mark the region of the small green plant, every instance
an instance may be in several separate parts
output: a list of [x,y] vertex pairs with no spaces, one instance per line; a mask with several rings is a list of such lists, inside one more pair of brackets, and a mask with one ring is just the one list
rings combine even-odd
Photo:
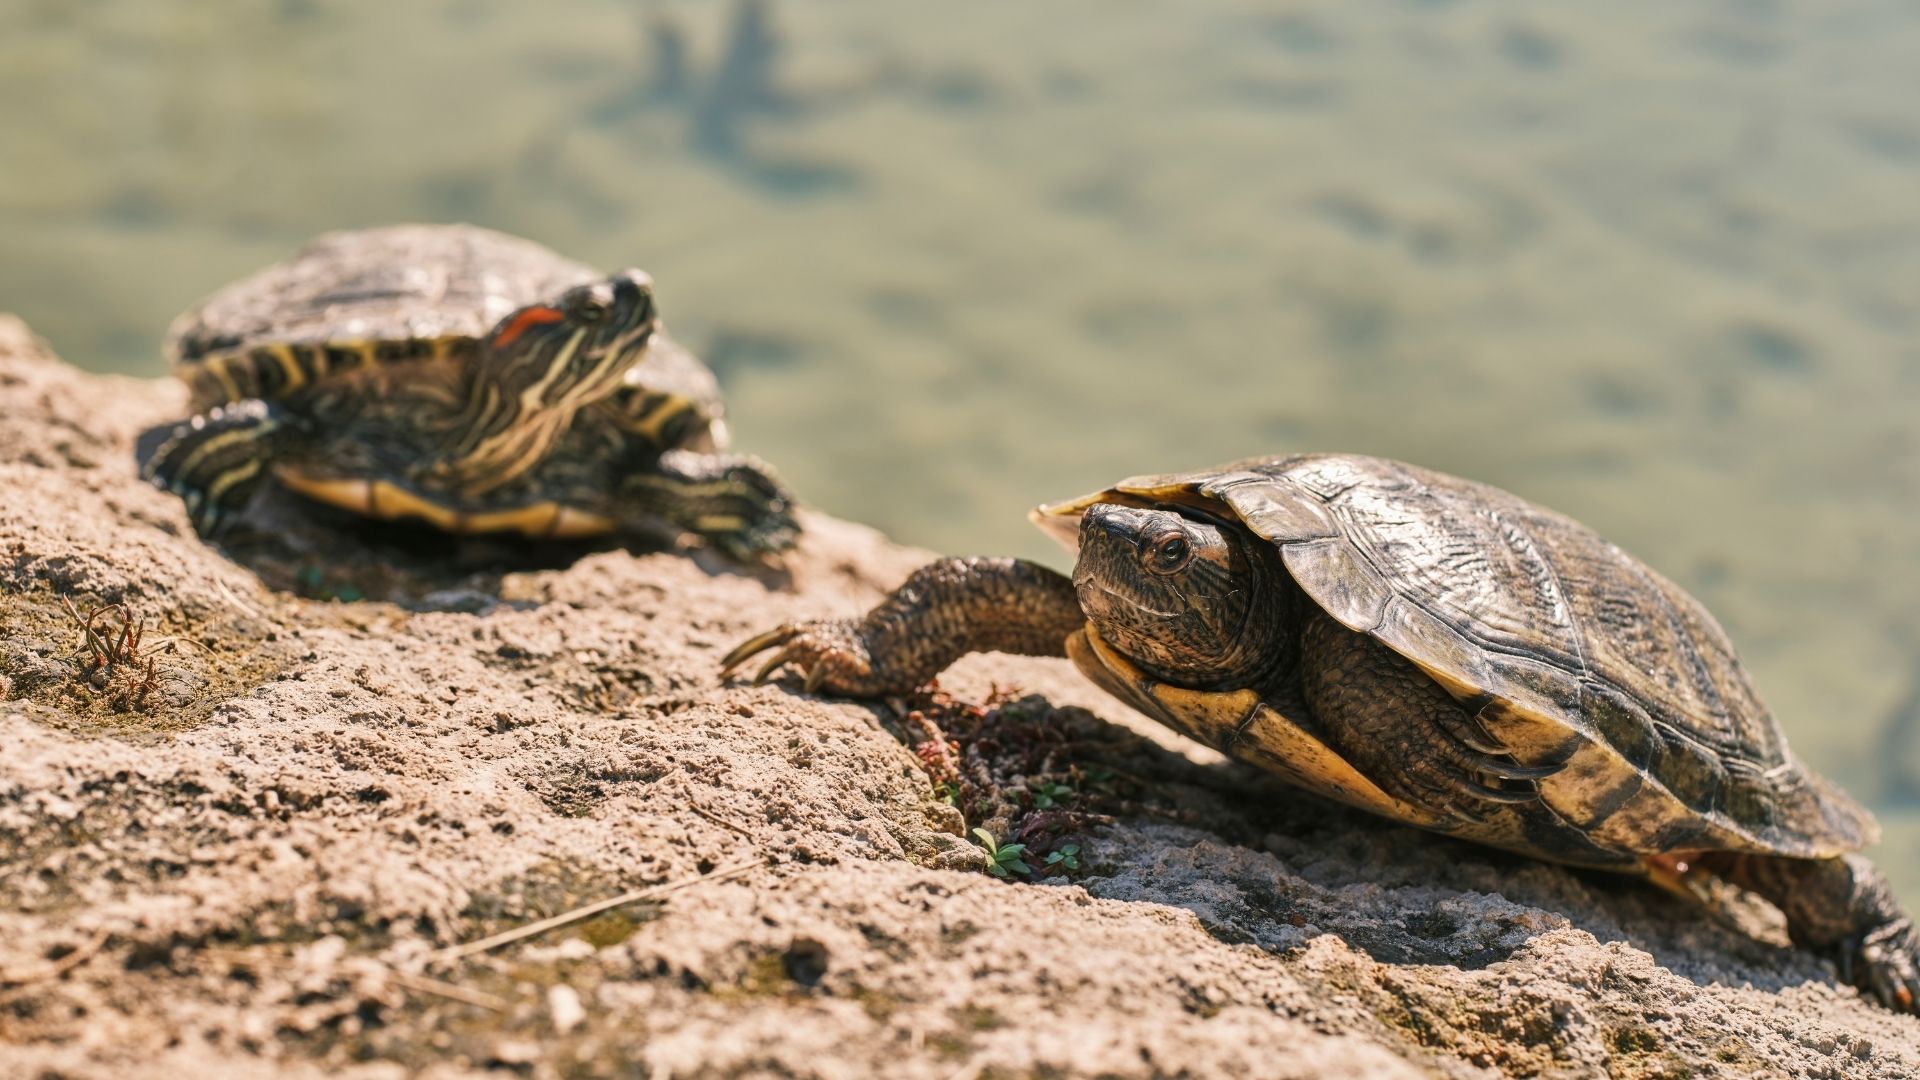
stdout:
[[1031,788],[1033,807],[1037,810],[1053,809],[1061,806],[1077,794],[1071,786],[1050,781],[1044,781]]
[[355,602],[364,599],[363,593],[352,585],[332,586],[328,584],[326,576],[319,566],[308,564],[296,571],[295,578],[303,595],[310,598],[346,602]]
[[1113,769],[1104,765],[1095,764],[1075,768],[1076,786],[1083,791],[1102,793],[1110,792],[1117,776]]
[[935,796],[941,801],[950,806],[958,807],[959,793],[958,785],[950,781],[946,781],[935,784],[933,790]]
[[1045,861],[1045,867],[1049,870],[1076,871],[1080,869],[1078,856],[1080,848],[1078,844],[1067,844],[1049,853]]
[[988,852],[990,859],[988,870],[995,877],[1008,878],[1013,875],[1030,876],[1032,872],[1030,867],[1022,860],[1027,846],[1023,844],[1000,845],[991,832],[984,828],[976,828],[971,831],[981,842]]

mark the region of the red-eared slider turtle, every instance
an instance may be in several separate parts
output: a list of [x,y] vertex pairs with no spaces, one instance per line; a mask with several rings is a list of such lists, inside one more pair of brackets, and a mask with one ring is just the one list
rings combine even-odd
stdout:
[[1297,785],[1402,822],[1559,862],[1647,874],[1672,885],[1686,872],[1714,872],[1778,904],[1796,941],[1834,957],[1844,978],[1896,1009],[1912,1012],[1920,992],[1920,956],[1914,925],[1875,866],[1854,853],[1879,835],[1868,811],[1796,760],[1713,617],[1683,590],[1573,520],[1491,487],[1387,460],[1341,454],[1253,459],[1185,475],[1138,477],[1085,497],[1038,508],[1033,519],[1079,554],[1072,579],[1018,559],[944,559],[923,568],[863,619],[792,624],[747,641],[724,661],[727,670],[770,648],[762,679],[790,661],[804,669],[807,688],[867,697],[908,692],[972,650],[1068,656],[1100,686],[1157,720]]
[[302,495],[373,517],[418,519],[452,532],[513,532],[540,539],[634,532],[658,538],[695,534],[739,557],[759,557],[791,545],[796,530],[790,496],[764,464],[728,454],[717,385],[708,369],[659,330],[650,279],[637,269],[603,275],[525,240],[470,226],[409,225],[326,234],[292,257],[221,290],[176,320],[165,345],[197,415],[156,438],[142,468],[156,483],[181,495],[198,530],[216,534],[270,476]]

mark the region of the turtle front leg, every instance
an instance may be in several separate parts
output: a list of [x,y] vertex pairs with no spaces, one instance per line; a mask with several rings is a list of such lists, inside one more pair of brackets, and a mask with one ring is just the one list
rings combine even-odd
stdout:
[[1885,1007],[1904,1013],[1920,1013],[1920,935],[1910,914],[1898,903],[1884,875],[1867,859],[1853,854],[1827,859],[1804,859],[1741,853],[1717,852],[1700,856],[1695,864],[1754,892],[1776,905],[1786,917],[1790,937],[1797,943],[1834,959],[1841,980],[1871,995]]
[[946,558],[922,567],[861,620],[813,620],[785,625],[744,642],[723,660],[722,676],[759,654],[775,649],[759,670],[755,682],[764,681],[789,662],[805,670],[806,690],[869,698],[906,693],[928,682],[956,660],[972,652],[995,651],[1037,656],[1065,656],[1065,639],[1086,624],[1070,579],[1042,566],[1015,558]]
[[212,409],[172,427],[145,456],[141,465],[142,477],[182,498],[193,526],[203,536],[215,536],[247,505],[268,477],[268,465],[298,435],[296,421],[277,406],[260,400],[245,400]]
[[706,454],[678,450],[662,453],[653,468],[631,472],[618,481],[612,501],[614,516],[640,532],[694,533],[741,561],[751,561],[791,547],[798,533],[794,497],[766,464],[749,456]]

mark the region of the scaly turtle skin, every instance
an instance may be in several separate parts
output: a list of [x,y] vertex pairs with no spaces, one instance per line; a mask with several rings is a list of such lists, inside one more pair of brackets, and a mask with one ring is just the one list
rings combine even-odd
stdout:
[[327,234],[293,256],[218,292],[175,321],[165,346],[179,377],[189,385],[194,417],[159,435],[142,465],[146,476],[182,496],[199,531],[218,533],[270,476],[300,494],[375,518],[417,518],[452,532],[514,532],[541,539],[632,532],[662,539],[693,533],[739,557],[759,557],[790,546],[796,532],[790,496],[763,463],[722,453],[727,441],[717,384],[709,370],[660,331],[649,278],[635,269],[604,276],[528,241],[469,226],[409,225]]
[[770,648],[760,679],[791,662],[805,669],[807,689],[868,697],[908,692],[972,650],[1068,656],[1101,687],[1159,721],[1299,786],[1408,824],[1562,863],[1639,873],[1682,889],[1685,874],[1716,873],[1780,906],[1795,940],[1835,958],[1843,978],[1892,1008],[1913,1013],[1920,998],[1920,937],[1875,866],[1854,853],[1879,837],[1869,812],[1796,760],[1712,615],[1680,588],[1575,521],[1491,487],[1391,461],[1346,454],[1253,459],[1191,474],[1132,478],[1100,493],[1036,509],[1034,521],[1079,554],[1072,579],[1018,559],[944,559],[920,570],[862,620],[789,624],[746,642],[725,660],[727,670]]

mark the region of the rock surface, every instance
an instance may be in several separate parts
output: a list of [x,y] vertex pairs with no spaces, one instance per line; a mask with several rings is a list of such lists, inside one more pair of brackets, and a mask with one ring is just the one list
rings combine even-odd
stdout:
[[[222,549],[194,538],[176,501],[133,475],[135,434],[182,412],[178,386],[81,374],[59,363],[14,320],[0,322],[0,1076],[468,1074],[502,1069],[537,1076],[1895,1076],[1920,1074],[1920,1022],[1874,1009],[1787,942],[1768,909],[1737,900],[1719,917],[1633,882],[1532,863],[1382,823],[1294,792],[1155,728],[1083,683],[1064,662],[973,657],[942,680],[952,699],[877,709],[719,680],[716,659],[737,639],[784,619],[858,611],[927,556],[818,515],[784,575],[740,573],[698,552],[538,551],[365,526],[273,496]],[[465,958],[436,951],[647,885],[684,882],[672,893]],[[981,824],[1027,841],[1030,863],[1053,851],[1078,867],[1002,881],[962,833]],[[143,640],[121,649],[125,618],[146,624]],[[986,715],[959,703],[1020,698]]]

